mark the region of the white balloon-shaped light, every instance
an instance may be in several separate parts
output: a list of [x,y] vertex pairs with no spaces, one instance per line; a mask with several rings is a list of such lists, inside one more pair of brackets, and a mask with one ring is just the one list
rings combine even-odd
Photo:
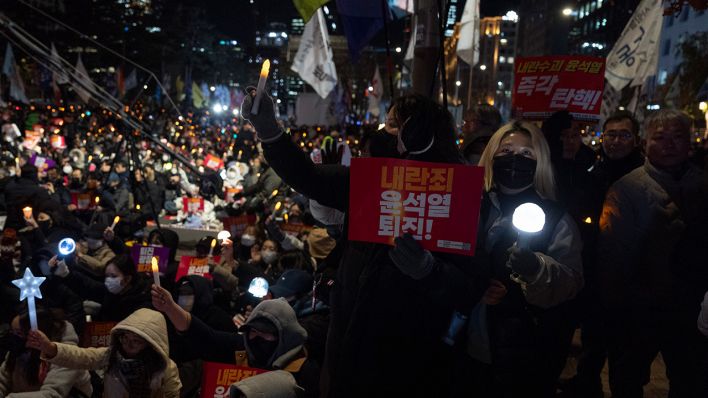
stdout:
[[512,222],[515,228],[522,232],[529,233],[537,233],[541,231],[545,224],[545,214],[541,207],[533,203],[524,203],[516,208],[512,217]]
[[217,239],[222,241],[227,239],[231,238],[231,234],[229,231],[223,230],[219,232],[217,236]]
[[261,277],[255,277],[251,282],[248,289],[248,292],[257,298],[263,298],[268,293],[269,285],[268,281]]
[[74,240],[70,238],[64,238],[59,242],[58,246],[58,250],[61,255],[64,256],[68,255],[74,252],[76,248],[76,244]]

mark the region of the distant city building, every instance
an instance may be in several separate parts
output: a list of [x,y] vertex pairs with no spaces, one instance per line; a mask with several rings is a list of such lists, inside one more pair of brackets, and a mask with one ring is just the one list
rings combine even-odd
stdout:
[[511,92],[513,81],[513,67],[516,56],[519,17],[515,11],[509,11],[506,15],[482,18],[480,22],[480,53],[479,62],[472,72],[472,103],[487,103],[495,106],[504,114],[509,115],[511,104]]
[[681,52],[681,44],[691,35],[700,32],[704,32],[708,31],[708,13],[704,10],[698,11],[685,4],[680,13],[675,14],[671,16],[665,16],[660,39],[659,58],[657,72],[657,83],[661,85],[666,84],[670,76],[678,71],[678,68],[683,60]]
[[519,9],[519,42],[517,46],[517,56],[563,55],[568,53],[568,35],[571,19],[563,15],[563,11],[571,2],[567,0],[522,0]]
[[605,57],[619,37],[639,3],[639,0],[579,0],[560,11],[564,16],[572,21],[568,39],[568,52],[572,54],[579,54]]

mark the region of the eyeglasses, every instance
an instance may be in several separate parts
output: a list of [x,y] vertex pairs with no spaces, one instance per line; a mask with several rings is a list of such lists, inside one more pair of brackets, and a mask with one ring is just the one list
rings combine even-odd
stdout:
[[621,130],[617,131],[611,130],[609,131],[608,131],[603,134],[603,138],[607,140],[619,140],[617,139],[625,140],[629,140],[633,138],[633,135],[630,131],[626,130]]

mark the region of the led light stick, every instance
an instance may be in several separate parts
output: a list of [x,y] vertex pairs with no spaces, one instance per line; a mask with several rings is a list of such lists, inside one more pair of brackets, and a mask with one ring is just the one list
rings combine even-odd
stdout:
[[255,297],[260,299],[267,295],[269,287],[269,284],[267,280],[261,277],[256,277],[251,281],[249,285],[248,292]]
[[251,110],[251,114],[257,115],[259,111],[260,102],[262,97],[269,72],[270,62],[267,58],[263,63],[261,69],[258,83],[256,89],[256,94]]
[[28,301],[28,305],[31,329],[33,330],[37,330],[37,321],[36,312],[35,297],[42,299],[41,291],[39,287],[44,281],[46,277],[35,277],[32,273],[29,268],[26,268],[23,277],[12,281],[12,283],[20,289],[20,301],[24,301],[25,297]]
[[512,222],[515,228],[520,232],[516,243],[517,247],[524,248],[528,248],[530,236],[541,231],[545,224],[545,214],[539,206],[533,203],[524,203],[516,208],[512,217]]
[[153,256],[151,260],[151,268],[154,280],[154,284],[159,287],[160,285],[159,272],[158,261],[157,257]]
[[59,242],[58,247],[59,254],[63,256],[67,256],[74,252],[76,248],[76,244],[74,240],[71,238],[64,238]]

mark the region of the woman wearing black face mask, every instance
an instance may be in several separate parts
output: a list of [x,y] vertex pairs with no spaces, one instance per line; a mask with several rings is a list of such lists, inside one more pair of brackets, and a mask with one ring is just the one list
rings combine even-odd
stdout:
[[[568,303],[582,287],[583,279],[580,252],[582,245],[577,228],[564,209],[555,202],[555,190],[548,146],[542,134],[534,125],[524,122],[512,122],[499,129],[491,138],[480,160],[480,165],[485,167],[484,183],[485,193],[481,209],[477,247],[475,258],[482,265],[491,270],[492,280],[481,302],[467,337],[468,356],[461,358],[456,383],[457,394],[485,396],[483,391],[492,391],[500,396],[549,397],[555,395],[555,386],[563,367],[574,329]],[[529,202],[537,204],[545,212],[545,225],[542,231],[532,236],[527,245],[517,246],[519,232],[512,226],[512,215],[517,206]]]
[[[30,396],[43,397],[56,396],[60,397],[91,396],[92,390],[89,373],[84,370],[76,370],[50,364],[41,359],[39,351],[26,347],[27,335],[30,328],[27,312],[15,317],[11,323],[10,350],[0,369],[0,396]],[[78,343],[78,337],[70,323],[61,320],[51,312],[45,310],[40,307],[37,312],[38,329],[55,340],[75,347]]]
[[[342,240],[343,254],[331,296],[332,307],[325,358],[328,365],[322,384],[329,388],[321,396],[328,397],[389,396],[446,396],[453,365],[450,356],[451,349],[441,340],[455,310],[467,314],[482,295],[489,277],[468,258],[425,250],[408,234],[396,240],[394,251],[388,245]],[[242,107],[242,115],[251,121],[263,143],[264,154],[270,165],[285,182],[297,191],[321,204],[346,213],[345,225],[358,220],[349,220],[349,168],[341,165],[315,165],[278,126],[270,99],[264,95],[258,115],[250,114],[252,98],[247,97]],[[462,164],[463,160],[455,144],[454,123],[449,112],[429,98],[419,95],[407,95],[394,100],[387,116],[387,125],[398,130],[396,146],[397,157],[421,161]],[[419,367],[422,358],[427,362],[436,364],[431,367]],[[382,145],[386,145],[390,138],[382,135]]]

